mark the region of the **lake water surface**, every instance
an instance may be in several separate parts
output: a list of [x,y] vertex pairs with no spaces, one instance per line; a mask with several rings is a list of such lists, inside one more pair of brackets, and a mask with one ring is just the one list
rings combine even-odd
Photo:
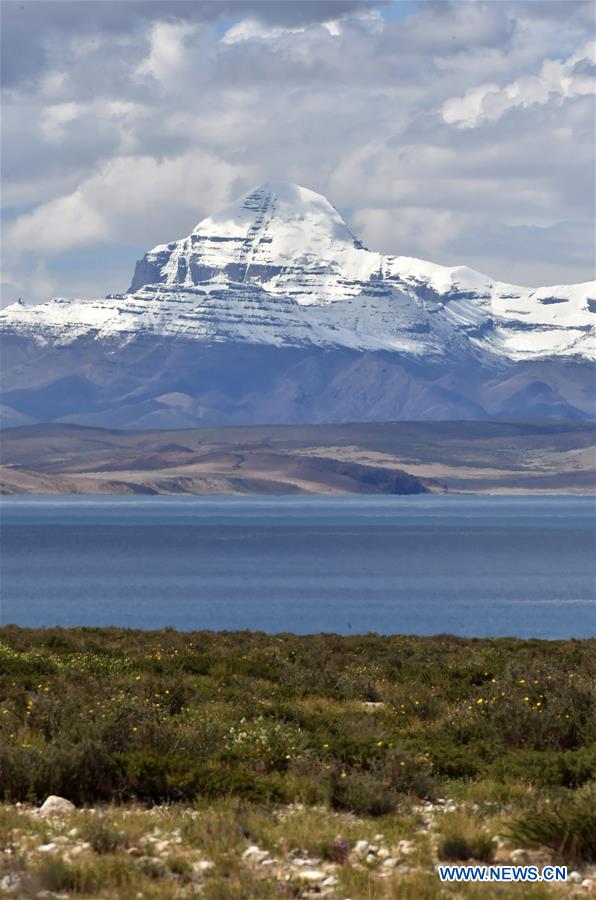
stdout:
[[221,629],[312,632],[492,635],[551,638],[592,636],[595,632],[595,508],[593,497],[495,497],[422,495],[409,497],[24,497],[3,499],[0,518],[2,545],[0,564],[1,622],[30,626],[112,625],[138,628]]

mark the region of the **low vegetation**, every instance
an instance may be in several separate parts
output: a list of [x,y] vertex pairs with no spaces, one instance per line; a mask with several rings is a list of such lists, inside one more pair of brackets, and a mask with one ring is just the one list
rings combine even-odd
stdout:
[[[311,889],[330,897],[492,896],[486,886],[440,886],[433,867],[438,860],[488,862],[521,858],[563,863],[578,870],[578,885],[590,877],[588,866],[596,860],[593,780],[596,763],[592,659],[596,642],[324,635],[304,637],[289,634],[144,632],[117,629],[27,630],[9,627],[0,630],[0,835],[10,853],[1,858],[0,885],[10,891],[13,875],[21,895],[43,891],[90,896],[163,897],[199,894],[208,898],[281,896],[308,896]],[[34,809],[50,794],[62,795],[80,807],[67,821],[50,822],[35,815]],[[580,888],[573,882],[566,887],[524,886],[524,896],[549,897]],[[322,876],[310,884],[299,876],[310,868]],[[520,896],[518,884],[497,892],[502,896]]]

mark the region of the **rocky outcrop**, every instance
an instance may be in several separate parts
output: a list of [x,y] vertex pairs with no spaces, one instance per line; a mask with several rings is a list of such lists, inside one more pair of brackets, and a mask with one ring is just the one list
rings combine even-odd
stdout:
[[50,794],[39,809],[39,815],[43,817],[60,817],[70,815],[75,809],[75,805],[70,801],[62,797]]

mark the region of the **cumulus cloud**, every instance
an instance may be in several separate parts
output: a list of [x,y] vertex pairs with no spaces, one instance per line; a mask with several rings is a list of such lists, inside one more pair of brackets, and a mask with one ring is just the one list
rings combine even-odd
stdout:
[[[229,28],[220,40],[225,44],[233,44],[248,40],[269,41],[288,35],[304,33],[307,29],[307,25],[272,25],[262,21],[255,17],[250,17],[241,20]],[[331,36],[336,37],[341,36],[343,27],[342,20],[360,24],[372,32],[383,31],[384,23],[380,9],[370,9],[362,11],[356,9],[342,12],[341,7],[336,7],[334,11],[334,18],[326,21],[321,20],[320,24]]]
[[594,76],[596,60],[596,45],[592,41],[575,52],[566,60],[548,59],[543,62],[538,74],[523,76],[502,86],[495,84],[482,84],[469,89],[463,96],[448,99],[441,108],[442,117],[446,123],[470,128],[479,126],[482,122],[498,120],[510,110],[517,107],[527,107],[533,104],[544,104],[555,101],[562,102],[569,97],[596,93],[596,81]]
[[5,0],[2,6],[9,57],[16,63],[3,98],[3,199],[6,205],[4,266],[11,286],[27,299],[43,299],[50,285],[63,295],[95,284],[94,294],[125,287],[141,248],[183,236],[202,218],[261,180],[292,180],[325,193],[372,248],[450,263],[464,263],[506,280],[513,271],[519,283],[586,280],[593,270],[594,150],[593,56],[585,48],[592,31],[590,3],[462,0],[413,4],[231,0],[185,2],[88,0],[65,4],[60,0]]
[[150,76],[163,85],[176,85],[178,81],[184,74],[184,65],[186,57],[186,45],[189,40],[197,31],[197,26],[185,23],[155,22],[151,30],[151,46],[149,54],[137,68],[135,74],[139,77]]
[[156,21],[179,22],[202,22],[211,23],[232,18],[252,16],[261,21],[275,24],[312,24],[368,7],[384,0],[289,0],[187,0],[66,0],[3,0],[1,5],[2,23],[2,84],[13,85],[39,76],[50,60],[53,46],[68,37],[74,37],[79,41],[86,36],[100,34],[119,36],[139,33],[148,24]]
[[246,40],[256,39],[257,40],[265,40],[278,37],[284,33],[293,34],[304,32],[305,26],[293,27],[268,26],[255,18],[246,18],[230,27],[225,33],[221,39],[224,44],[234,44]]
[[[68,195],[54,199],[21,216],[6,229],[6,243],[9,251],[28,254],[32,251],[51,254],[104,242],[128,242],[133,231],[137,242],[161,242],[175,235],[173,218],[177,222],[181,214],[188,216],[189,230],[196,224],[195,216],[203,217],[229,200],[231,187],[243,173],[242,167],[233,167],[211,155],[194,153],[159,162],[151,157],[121,157],[112,160]],[[177,198],[175,216],[171,215],[172,198]]]
[[460,214],[446,210],[423,209],[401,205],[397,207],[383,208],[361,208],[353,216],[353,224],[358,233],[362,235],[367,246],[380,250],[389,255],[398,255],[437,258],[452,246],[465,227],[466,223],[465,217]]

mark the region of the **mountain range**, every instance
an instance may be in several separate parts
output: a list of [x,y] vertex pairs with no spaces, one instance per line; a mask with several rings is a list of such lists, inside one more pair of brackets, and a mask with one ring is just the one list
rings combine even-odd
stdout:
[[188,237],[153,248],[138,262],[128,292],[99,299],[55,298],[37,306],[16,303],[0,311],[2,346],[2,423],[5,427],[43,421],[132,429],[186,428],[199,425],[453,419],[522,418],[584,419],[594,416],[594,378],[596,285],[590,283],[529,289],[499,282],[465,266],[447,267],[404,256],[387,256],[367,249],[325,197],[295,184],[265,183],[215,215],[202,220]]

